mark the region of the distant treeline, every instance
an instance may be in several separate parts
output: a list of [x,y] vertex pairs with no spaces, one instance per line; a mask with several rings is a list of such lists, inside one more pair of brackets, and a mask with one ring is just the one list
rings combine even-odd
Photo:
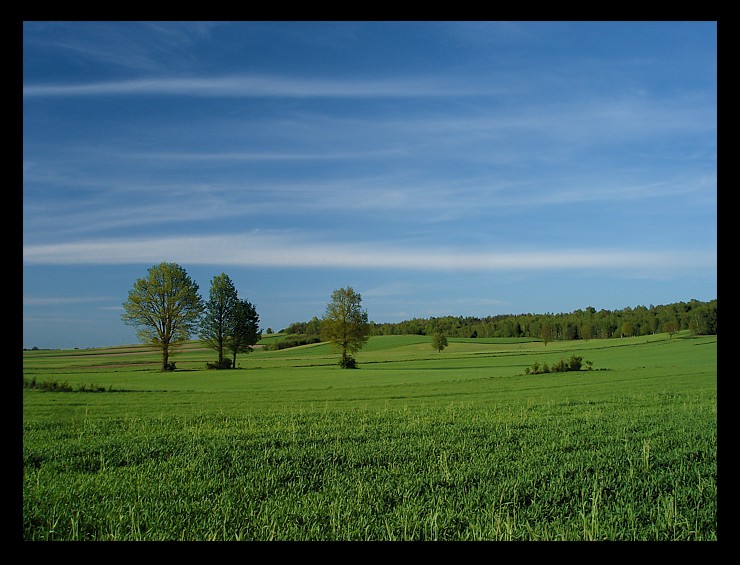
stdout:
[[[449,337],[468,338],[487,338],[512,337],[551,340],[601,339],[647,335],[665,332],[671,334],[681,330],[688,330],[697,335],[717,335],[717,299],[706,302],[694,300],[666,305],[629,308],[612,311],[590,307],[569,313],[561,313],[502,315],[484,317],[460,316],[417,318],[395,323],[372,323],[372,335],[433,335],[438,332]],[[281,332],[290,334],[319,335],[320,320],[315,317],[311,321],[293,323]]]
[[320,341],[319,333],[311,334],[296,332],[291,332],[282,339],[281,340],[270,343],[264,345],[264,349],[268,351],[274,351],[305,345],[321,342]]

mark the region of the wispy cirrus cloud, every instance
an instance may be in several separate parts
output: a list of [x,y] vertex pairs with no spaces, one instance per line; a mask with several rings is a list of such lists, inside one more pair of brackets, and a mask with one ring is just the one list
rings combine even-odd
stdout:
[[400,151],[395,149],[377,149],[379,150],[361,151],[288,152],[282,151],[266,151],[256,152],[252,151],[200,152],[155,152],[129,153],[121,156],[128,158],[147,160],[193,162],[203,161],[208,162],[259,162],[282,161],[317,161],[359,159],[399,156]]
[[143,239],[95,240],[39,245],[26,245],[23,250],[24,264],[136,264],[157,263],[164,260],[190,264],[269,267],[370,268],[437,271],[559,270],[570,269],[620,270],[629,269],[686,269],[716,267],[716,254],[681,251],[651,251],[627,249],[554,249],[543,251],[519,251],[493,252],[483,249],[461,251],[449,248],[427,249],[400,246],[392,243],[328,243],[307,240],[303,233],[253,234],[235,235],[186,236]]
[[108,301],[112,300],[110,296],[56,296],[48,297],[29,296],[23,295],[23,306],[61,306]]
[[108,69],[142,72],[160,72],[174,68],[187,68],[197,63],[197,59],[187,54],[188,49],[209,38],[214,28],[220,26],[219,22],[194,21],[190,22],[130,22],[130,25],[115,21],[101,22],[91,25],[87,22],[61,21],[31,22],[24,26],[24,49],[76,64],[83,60],[89,65],[101,65]]
[[[109,178],[93,175],[67,175],[64,182],[76,188],[81,196],[75,200],[41,200],[29,195],[24,203],[24,231],[33,239],[48,229],[63,230],[69,233],[88,233],[119,228],[172,225],[181,222],[235,221],[259,217],[264,227],[282,228],[295,217],[309,214],[329,214],[349,210],[358,218],[402,216],[404,226],[424,224],[431,225],[441,219],[501,214],[520,209],[537,209],[583,203],[628,205],[642,201],[670,202],[676,197],[694,197],[696,206],[706,207],[716,202],[717,188],[716,177],[685,173],[681,178],[658,178],[650,182],[597,175],[550,177],[541,181],[509,179],[504,175],[484,175],[473,178],[423,180],[403,172],[335,179],[323,179],[296,181],[264,181],[257,186],[231,181],[165,183],[144,179]],[[35,182],[50,182],[42,175],[28,175]]]
[[110,95],[151,95],[217,97],[282,97],[297,98],[320,97],[427,97],[476,95],[500,92],[501,88],[464,86],[451,79],[418,77],[414,79],[386,79],[368,80],[346,79],[321,79],[259,75],[238,75],[234,76],[153,78],[112,81],[103,81],[75,84],[45,84],[23,85],[23,97],[95,96]]

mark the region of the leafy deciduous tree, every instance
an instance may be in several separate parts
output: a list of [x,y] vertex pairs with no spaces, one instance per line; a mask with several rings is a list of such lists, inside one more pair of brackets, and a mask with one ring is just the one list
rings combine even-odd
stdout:
[[541,338],[544,342],[545,347],[552,338],[553,332],[551,324],[549,321],[545,321],[542,325],[540,330],[540,334]]
[[307,323],[306,330],[306,335],[320,335],[321,327],[321,321],[315,316]]
[[622,325],[621,334],[624,337],[632,337],[634,334],[634,328],[633,324],[629,321],[625,321]]
[[433,335],[432,342],[432,347],[441,353],[447,346],[448,342],[447,337],[443,334],[438,332]]
[[591,325],[592,324],[586,323],[581,328],[580,335],[581,339],[586,340],[586,341],[592,338],[593,334],[593,329]]
[[669,337],[672,338],[673,334],[679,331],[679,323],[675,320],[670,320],[663,323],[663,331],[669,333]]
[[352,354],[360,350],[369,337],[370,329],[367,313],[361,309],[361,295],[350,287],[335,290],[332,294],[332,301],[327,305],[326,312],[321,325],[321,339],[332,342],[342,353],[341,366],[346,368],[354,366],[355,362]]
[[149,268],[147,277],[136,280],[133,288],[129,291],[128,300],[123,304],[124,310],[122,317],[124,323],[137,327],[136,333],[141,342],[156,346],[162,353],[162,371],[173,369],[169,362],[170,351],[187,340],[197,327],[203,310],[203,302],[198,292],[199,287],[187,274],[184,268],[175,263],[164,262]]

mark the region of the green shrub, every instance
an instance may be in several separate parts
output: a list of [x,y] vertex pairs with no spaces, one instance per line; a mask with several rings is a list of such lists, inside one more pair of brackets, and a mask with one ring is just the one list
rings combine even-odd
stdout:
[[[525,368],[525,374],[541,374],[553,372],[565,372],[580,371],[582,366],[583,360],[581,356],[573,355],[568,361],[562,360],[559,361],[551,367],[545,362],[542,366],[537,362],[534,363],[531,368]],[[586,365],[588,366],[588,370],[592,370],[592,361],[585,361]]]
[[[57,380],[48,379],[41,383],[37,383],[36,378],[34,377],[30,380],[24,378],[23,384],[24,388],[33,389],[49,392],[71,392],[75,389],[67,381],[61,382]],[[112,391],[112,384],[107,389],[101,385],[81,383],[78,387],[78,392],[99,392]]]
[[230,369],[232,366],[232,360],[225,357],[222,361],[218,361],[214,363],[206,362],[206,369]]
[[36,383],[35,377],[30,381],[24,380],[24,388],[30,388],[44,391],[59,392],[69,392],[73,390],[71,385],[67,381],[61,382],[57,380],[48,379],[40,383]]
[[62,382],[55,380],[46,380],[41,385],[41,389],[47,391],[52,391],[67,392],[72,391],[71,385],[66,381]]
[[103,392],[112,390],[112,384],[107,390],[104,386],[93,384],[87,385],[83,383],[79,385],[78,392]]
[[568,369],[566,370],[573,371],[578,371],[581,369],[582,363],[582,357],[580,356],[575,356],[575,355],[570,358],[568,365]]
[[343,368],[348,369],[357,369],[357,363],[355,358],[351,356],[347,356],[342,358],[338,364]]

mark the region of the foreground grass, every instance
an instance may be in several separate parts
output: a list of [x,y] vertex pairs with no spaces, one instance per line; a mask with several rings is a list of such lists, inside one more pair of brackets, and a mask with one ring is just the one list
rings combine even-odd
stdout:
[[99,382],[121,388],[118,393],[24,391],[23,532],[27,540],[715,540],[717,533],[716,339],[633,341],[619,350],[594,341],[585,357],[610,370],[576,374],[524,376],[521,368],[536,360],[561,357],[573,347],[546,351],[541,345],[459,343],[449,356],[429,353],[428,345],[417,341],[373,343],[359,372],[323,365],[322,347],[249,358],[263,369],[224,371],[187,371],[164,377],[147,371],[58,368],[52,370],[28,363],[28,373]]

